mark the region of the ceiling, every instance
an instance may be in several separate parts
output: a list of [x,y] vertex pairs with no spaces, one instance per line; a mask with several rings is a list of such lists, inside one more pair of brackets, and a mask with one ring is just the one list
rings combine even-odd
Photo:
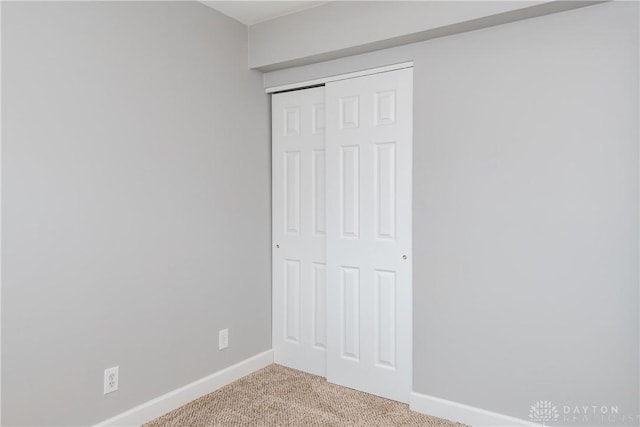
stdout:
[[231,1],[217,1],[201,1],[206,5],[215,9],[222,13],[235,19],[247,25],[252,25],[257,23],[311,8],[326,4],[329,1],[245,1],[241,0]]

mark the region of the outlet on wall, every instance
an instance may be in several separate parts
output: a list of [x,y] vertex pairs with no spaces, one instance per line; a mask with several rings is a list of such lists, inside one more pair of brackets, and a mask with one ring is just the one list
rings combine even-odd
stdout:
[[219,351],[228,347],[228,329],[224,329],[219,331]]
[[110,368],[104,370],[104,395],[118,390],[118,371],[119,367],[118,366]]

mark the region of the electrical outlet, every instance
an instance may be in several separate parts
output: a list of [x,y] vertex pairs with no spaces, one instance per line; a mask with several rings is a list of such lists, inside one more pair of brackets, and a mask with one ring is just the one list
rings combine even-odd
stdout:
[[118,369],[120,368],[116,366],[111,368],[105,369],[104,374],[104,395],[118,390]]
[[222,350],[228,347],[228,329],[224,329],[219,331],[219,350]]

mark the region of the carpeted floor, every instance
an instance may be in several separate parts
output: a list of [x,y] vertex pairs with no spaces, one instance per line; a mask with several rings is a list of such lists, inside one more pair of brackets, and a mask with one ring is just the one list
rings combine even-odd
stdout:
[[242,426],[293,426],[297,427],[318,426],[359,426],[366,427],[383,426],[387,427],[394,426],[460,427],[464,425],[410,411],[407,405],[329,383],[321,377],[273,364],[171,412],[145,425],[147,427],[223,426],[227,427]]

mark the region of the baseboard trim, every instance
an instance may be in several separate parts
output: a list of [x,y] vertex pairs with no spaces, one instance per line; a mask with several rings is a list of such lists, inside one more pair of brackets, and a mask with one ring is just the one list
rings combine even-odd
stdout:
[[210,393],[255,371],[263,368],[273,363],[273,350],[269,350],[238,363],[151,400],[113,417],[98,424],[94,427],[138,427],[183,405],[206,394]]
[[471,406],[415,392],[412,392],[410,396],[410,409],[417,412],[465,424],[476,427],[516,426],[539,427],[539,424],[502,414]]

